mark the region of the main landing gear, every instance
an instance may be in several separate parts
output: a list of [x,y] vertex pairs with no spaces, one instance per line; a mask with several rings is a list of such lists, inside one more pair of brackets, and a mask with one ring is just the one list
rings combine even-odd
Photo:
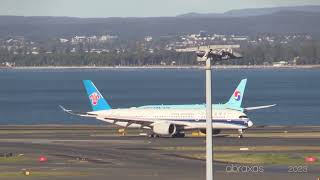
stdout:
[[153,138],[159,138],[160,136],[159,135],[154,133],[150,133],[148,136],[148,137]]
[[[177,132],[174,134],[170,136],[173,138],[181,138],[185,137],[185,133],[183,132]],[[153,138],[160,138],[161,136],[157,134],[153,133],[150,133],[148,136],[148,137]]]
[[178,132],[176,133],[170,137],[174,138],[184,138],[185,137],[185,133],[183,132]]

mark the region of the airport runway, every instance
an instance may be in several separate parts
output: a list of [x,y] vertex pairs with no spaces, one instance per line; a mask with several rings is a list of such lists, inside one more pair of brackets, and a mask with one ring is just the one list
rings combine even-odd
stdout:
[[[120,136],[114,135],[115,131],[109,127],[89,127],[67,126],[59,128],[50,126],[46,127],[42,126],[38,127],[7,127],[0,127],[0,150],[2,153],[7,152],[11,152],[16,155],[21,154],[27,158],[20,162],[12,162],[0,161],[0,179],[5,179],[6,173],[10,173],[21,172],[21,169],[28,169],[32,172],[43,172],[38,176],[33,176],[32,179],[59,179],[63,180],[88,179],[88,177],[95,179],[129,179],[134,180],[155,179],[153,180],[174,179],[188,180],[195,179],[205,179],[205,162],[201,160],[179,157],[179,152],[164,151],[158,148],[165,147],[198,146],[205,146],[205,139],[201,137],[173,138],[159,138],[153,139],[146,137],[141,137],[132,135],[128,136]],[[226,168],[229,164],[219,162],[215,162],[215,173],[216,179],[222,180],[244,179],[249,180],[258,179],[282,179],[305,180],[309,179],[314,180],[320,175],[320,166],[308,166],[308,173],[288,173],[288,167],[276,165],[277,166],[268,165],[264,166],[264,172],[252,173],[234,173],[226,172]],[[214,146],[277,146],[320,146],[318,138],[289,138],[277,137],[273,138],[259,137],[249,137],[242,139],[226,136],[214,137]],[[271,128],[253,129],[252,132],[258,132],[262,133],[287,131],[294,132],[304,132],[303,128],[273,127]],[[37,160],[40,155],[44,155],[48,157],[48,162],[40,163]],[[320,132],[320,127],[314,127],[312,128],[305,128],[305,131]],[[21,176],[15,177],[11,175],[9,179],[20,179],[25,177]],[[313,153],[319,153],[317,150]]]

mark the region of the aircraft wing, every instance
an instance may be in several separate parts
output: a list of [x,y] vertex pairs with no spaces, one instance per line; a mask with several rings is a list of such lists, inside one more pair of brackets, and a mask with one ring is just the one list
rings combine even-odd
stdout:
[[[122,118],[116,117],[107,117],[103,118],[99,117],[95,117],[99,120],[105,121],[106,120],[112,120],[114,124],[118,122],[125,122],[129,123],[126,125],[128,126],[132,124],[140,124],[142,126],[152,127],[154,123],[162,122],[165,120],[157,119],[149,120],[145,119],[135,118],[129,117],[131,118],[121,117]],[[188,123],[173,121],[168,120],[166,122],[174,124],[181,127],[184,126],[189,126],[189,124]]]
[[268,108],[276,106],[278,104],[274,104],[272,105],[258,106],[254,107],[250,107],[244,108],[244,111],[250,111],[255,110]]
[[[98,117],[97,115],[88,113],[74,112],[71,110],[67,109],[64,107],[60,105],[59,106],[64,112],[69,114],[71,115],[83,117],[88,117],[95,118],[102,121],[113,121],[113,124],[115,124],[118,122],[125,122],[129,123],[126,125],[128,126],[132,124],[139,124],[142,126],[152,127],[153,124],[159,122],[156,120],[149,120],[137,118],[130,118],[120,117],[122,118],[116,117]],[[178,126],[188,126],[188,124],[178,122],[174,122],[168,121],[169,122],[177,125]]]

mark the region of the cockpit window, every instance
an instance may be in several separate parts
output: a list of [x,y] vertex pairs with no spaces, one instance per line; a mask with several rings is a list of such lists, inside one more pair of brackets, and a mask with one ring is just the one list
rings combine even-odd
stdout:
[[246,116],[239,116],[239,118],[249,118]]

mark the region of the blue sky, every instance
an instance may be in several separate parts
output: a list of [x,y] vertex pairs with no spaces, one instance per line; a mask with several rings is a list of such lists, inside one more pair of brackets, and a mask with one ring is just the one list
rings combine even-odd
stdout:
[[320,5],[320,0],[221,0],[217,1],[215,0],[0,0],[0,15],[10,15],[33,16],[62,16],[85,17],[144,17],[167,16],[173,16],[189,12],[216,13],[224,12],[232,9],[255,8],[267,7],[286,6],[311,5]]

